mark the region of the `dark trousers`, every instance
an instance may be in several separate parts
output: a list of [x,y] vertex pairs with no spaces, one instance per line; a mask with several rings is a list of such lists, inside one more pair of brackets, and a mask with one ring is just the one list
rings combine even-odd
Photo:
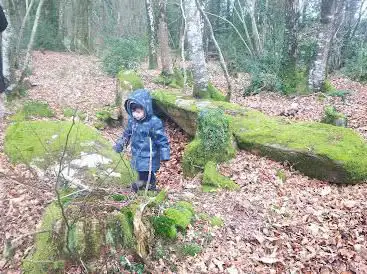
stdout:
[[[149,172],[147,171],[138,171],[138,182],[135,182],[132,186],[133,191],[136,192],[146,187],[146,183],[148,182],[149,174]],[[156,190],[156,178],[154,172],[152,172],[151,175],[151,177],[149,185],[149,190]]]

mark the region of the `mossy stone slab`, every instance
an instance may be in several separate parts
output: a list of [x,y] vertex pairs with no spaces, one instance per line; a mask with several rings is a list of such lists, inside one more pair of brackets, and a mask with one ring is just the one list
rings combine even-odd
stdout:
[[337,183],[353,183],[365,181],[367,177],[367,144],[364,139],[351,129],[344,128],[313,122],[292,122],[279,118],[270,117],[258,111],[231,103],[206,100],[198,100],[188,96],[166,90],[156,90],[153,94],[155,105],[164,113],[171,118],[190,135],[194,136],[196,132],[198,113],[205,108],[221,108],[230,119],[230,125],[239,148],[268,157],[277,161],[287,161],[296,169],[311,177]]

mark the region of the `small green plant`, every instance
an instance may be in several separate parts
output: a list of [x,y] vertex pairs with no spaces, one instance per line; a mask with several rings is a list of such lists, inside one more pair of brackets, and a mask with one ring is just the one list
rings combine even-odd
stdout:
[[184,230],[186,229],[189,224],[190,224],[193,217],[193,215],[191,211],[187,209],[183,208],[178,208],[173,207],[169,208],[164,211],[164,215],[173,221],[176,226]]
[[202,247],[195,243],[189,243],[191,244],[186,244],[182,245],[179,251],[184,256],[195,256],[201,252],[202,251]]
[[346,127],[347,125],[347,117],[343,114],[337,111],[335,107],[333,106],[326,106],[324,110],[324,115],[321,121],[323,123],[330,124],[332,125]]
[[337,91],[337,90],[332,84],[329,80],[325,80],[325,82],[324,82],[322,87],[322,91],[326,93],[333,93]]
[[14,120],[20,121],[21,120],[26,120],[37,117],[44,117],[49,118],[54,116],[54,114],[47,103],[35,101],[29,101],[24,104],[21,110],[16,113],[12,118]]
[[284,171],[280,169],[278,169],[276,173],[276,176],[284,183],[286,182],[287,178],[287,177]]
[[337,90],[333,91],[329,93],[328,94],[328,95],[333,97],[337,97],[341,98],[344,103],[346,98],[346,97],[351,94],[351,92],[347,90]]
[[108,74],[113,76],[117,74],[121,69],[136,69],[141,61],[145,58],[148,52],[147,48],[147,44],[145,40],[141,39],[133,38],[115,38],[113,39],[107,39],[105,43],[106,43],[106,49],[103,58],[103,66],[105,70]]
[[222,227],[224,224],[223,220],[219,216],[215,216],[210,219],[210,224],[213,226]]
[[155,230],[156,235],[169,239],[175,239],[177,236],[177,231],[174,220],[166,216],[155,216],[152,221],[154,230]]

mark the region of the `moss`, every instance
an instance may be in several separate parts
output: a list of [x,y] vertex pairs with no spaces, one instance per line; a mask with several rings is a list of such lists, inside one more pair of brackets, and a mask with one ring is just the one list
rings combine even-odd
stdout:
[[179,201],[176,203],[175,204],[176,207],[189,210],[193,215],[195,212],[194,207],[192,203],[185,201]]
[[210,96],[211,99],[215,101],[226,101],[226,97],[223,93],[223,92],[218,89],[211,83],[208,84],[208,89]]
[[73,117],[75,112],[76,111],[72,108],[67,107],[63,109],[63,115],[66,117]]
[[[107,229],[113,235],[106,235],[107,239],[114,248],[120,246],[124,248],[129,248],[133,247],[135,242],[134,238],[133,229],[133,225],[131,216],[126,212],[121,212],[115,213],[109,216],[108,222]],[[112,239],[107,238],[112,236]]]
[[193,215],[191,211],[187,209],[183,208],[176,208],[172,207],[170,208],[169,208],[164,211],[164,215],[169,218],[173,220],[175,225],[182,229],[186,229],[187,227],[190,223],[192,219]]
[[205,168],[203,178],[203,184],[219,188],[222,188],[230,190],[235,190],[239,189],[239,185],[238,185],[233,181],[226,177],[220,174],[217,170],[217,166],[215,162],[209,161],[205,166]]
[[118,73],[117,77],[119,81],[120,88],[123,90],[134,90],[144,88],[144,86],[143,82],[141,78],[135,71],[131,70],[123,70]]
[[[72,123],[63,121],[26,121],[13,124],[6,129],[5,144],[5,152],[13,163],[24,163],[28,164],[33,163],[42,168],[46,168],[59,161],[66,142],[66,137],[71,127]],[[78,122],[73,127],[69,136],[67,152],[67,159],[71,160],[80,157],[80,152],[89,153],[97,153],[107,158],[113,160],[111,164],[102,165],[106,169],[113,168],[115,172],[121,173],[121,179],[118,177],[119,184],[130,184],[134,178],[134,174],[129,164],[125,164],[127,160],[124,159],[125,163],[121,160],[121,156],[113,151],[110,143],[99,134],[96,130]],[[106,179],[106,174],[100,180]],[[39,162],[38,159],[44,159]]]
[[322,87],[321,91],[327,93],[332,93],[338,90],[332,85],[333,84],[329,81],[331,80],[325,80],[322,86]]
[[53,117],[54,115],[53,111],[50,108],[48,104],[44,102],[34,101],[30,101],[25,103],[23,107],[14,115],[11,118],[11,120],[16,121],[28,120],[32,118],[42,117]]
[[203,149],[203,145],[201,140],[196,138],[190,143],[186,146],[183,157],[183,163],[182,161],[184,175],[188,177],[193,177],[199,172],[204,170],[205,164],[209,161],[219,162],[223,162],[233,158],[236,152],[235,148],[230,144],[222,151],[207,151]]
[[165,190],[161,190],[157,195],[154,200],[151,204],[152,206],[156,206],[162,204],[167,198],[167,191]]
[[213,226],[221,227],[224,226],[224,222],[223,222],[222,218],[219,217],[219,216],[215,216],[210,219],[210,224]]
[[169,239],[175,239],[177,236],[177,231],[174,220],[166,216],[154,216],[152,222],[156,235]]
[[23,260],[22,268],[25,273],[35,274],[48,273],[62,273],[64,266],[63,261],[60,261],[59,258],[60,251],[58,247],[53,240],[53,235],[52,230],[57,222],[61,217],[61,211],[57,205],[54,203],[47,207],[42,219],[42,223],[40,229],[40,231],[44,230],[49,232],[37,234],[35,240],[35,252],[31,255]]

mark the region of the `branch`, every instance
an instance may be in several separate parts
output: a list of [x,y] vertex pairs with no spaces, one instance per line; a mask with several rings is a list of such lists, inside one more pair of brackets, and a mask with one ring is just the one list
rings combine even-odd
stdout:
[[211,15],[220,19],[228,23],[235,31],[238,35],[243,44],[246,48],[248,52],[252,57],[253,55],[253,54],[247,43],[244,39],[239,31],[234,24],[225,18],[222,17],[212,13],[206,11],[205,13]]

